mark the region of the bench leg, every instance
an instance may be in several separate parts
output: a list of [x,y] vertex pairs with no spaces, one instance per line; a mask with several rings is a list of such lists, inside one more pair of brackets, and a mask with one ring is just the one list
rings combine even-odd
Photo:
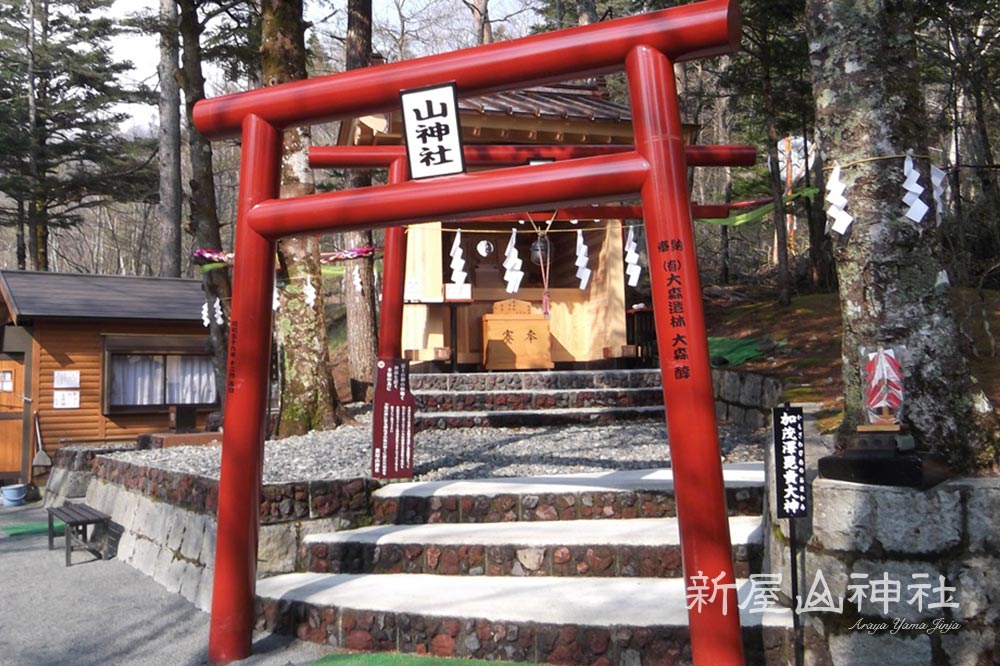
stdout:
[[108,558],[109,521],[103,521],[94,528],[100,527],[101,533],[101,557],[102,561],[107,560]]
[[71,558],[73,534],[73,530],[76,529],[67,524],[64,531],[65,537],[65,564],[68,568],[71,563]]
[[53,551],[54,547],[54,520],[51,512],[48,516],[48,549]]

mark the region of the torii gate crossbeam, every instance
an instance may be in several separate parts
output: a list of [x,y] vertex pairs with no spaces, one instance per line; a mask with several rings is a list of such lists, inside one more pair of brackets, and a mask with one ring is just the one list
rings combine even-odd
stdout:
[[[708,355],[686,177],[686,159],[673,70],[676,61],[735,51],[740,37],[739,11],[732,0],[708,0],[657,12],[425,58],[347,72],[199,102],[194,109],[194,125],[209,139],[242,136],[242,148],[222,459],[209,657],[216,664],[248,657],[251,646],[270,339],[275,240],[289,234],[394,224],[469,212],[493,212],[606,200],[641,193],[650,257],[651,278],[685,578],[689,590],[711,579],[714,589],[688,612],[692,654],[698,666],[743,665],[742,645]],[[624,66],[628,78],[635,136],[635,149],[616,155],[575,159],[547,164],[283,200],[278,200],[283,129],[388,110],[397,104],[400,91],[453,82],[460,97],[619,70]],[[509,197],[517,190],[516,204],[497,195],[501,187]]]

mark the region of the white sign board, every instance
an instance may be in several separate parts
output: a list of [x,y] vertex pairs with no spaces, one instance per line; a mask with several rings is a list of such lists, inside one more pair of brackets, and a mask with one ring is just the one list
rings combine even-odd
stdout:
[[53,409],[78,409],[80,406],[80,391],[76,390],[55,390],[53,393]]
[[403,116],[404,134],[411,179],[420,179],[461,173],[465,171],[456,89],[453,84],[400,92],[400,96]]
[[80,371],[54,371],[53,376],[53,387],[56,389],[76,389],[80,388]]

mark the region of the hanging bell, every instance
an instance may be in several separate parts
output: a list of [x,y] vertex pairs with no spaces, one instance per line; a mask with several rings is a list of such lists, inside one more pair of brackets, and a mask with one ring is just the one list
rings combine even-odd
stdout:
[[539,265],[550,262],[552,251],[552,242],[545,236],[541,236],[531,243],[530,250],[530,260],[532,264]]

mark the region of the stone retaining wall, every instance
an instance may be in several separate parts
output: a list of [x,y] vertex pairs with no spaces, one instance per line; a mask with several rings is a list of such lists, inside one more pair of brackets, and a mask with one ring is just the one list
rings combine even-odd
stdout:
[[61,506],[67,499],[82,498],[86,495],[88,486],[92,478],[94,461],[98,455],[135,450],[136,445],[131,444],[119,446],[69,446],[58,450],[53,457],[53,464],[46,484],[43,505],[47,507]]
[[[800,594],[806,595],[820,571],[834,599],[847,599],[857,589],[866,593],[860,604],[845,600],[843,613],[826,612],[806,614],[806,663],[821,666],[845,666],[864,663],[885,666],[983,666],[1000,663],[1000,520],[1000,478],[951,480],[926,491],[819,479],[813,483],[813,525],[805,560],[805,586]],[[888,601],[870,598],[876,589],[885,590]],[[895,581],[899,581],[899,600],[895,598]]]
[[712,369],[712,376],[717,416],[734,424],[756,429],[770,425],[771,409],[782,403],[783,387],[780,380],[762,375],[732,370]]
[[[169,591],[178,593],[205,610],[210,607],[217,523],[218,481],[210,478],[143,466],[111,458],[98,456],[92,459],[92,475],[86,493],[86,504],[111,515],[116,545],[116,557],[153,578]],[[355,479],[265,485],[262,491],[258,560],[258,575],[265,576],[295,571],[296,557],[304,537],[310,534],[354,528],[370,522],[370,495],[378,486],[376,481],[361,478]]]

